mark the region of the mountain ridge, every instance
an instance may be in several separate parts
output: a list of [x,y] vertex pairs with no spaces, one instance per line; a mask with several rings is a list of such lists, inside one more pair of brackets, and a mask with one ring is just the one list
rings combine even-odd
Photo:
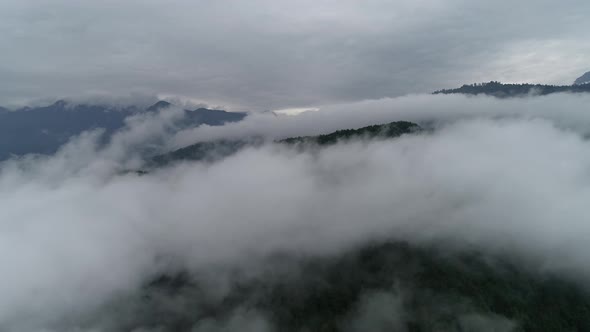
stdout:
[[459,88],[451,89],[443,89],[433,92],[433,94],[444,94],[487,95],[500,98],[504,98],[530,96],[542,96],[557,93],[590,93],[590,84],[574,85],[566,85],[562,86],[524,83],[520,84],[507,84],[495,81],[483,83],[465,84]]
[[[63,100],[58,100],[50,105],[35,107],[24,107],[14,111],[4,108],[0,108],[0,161],[15,155],[17,156],[31,153],[40,154],[52,154],[71,137],[86,131],[101,128],[105,130],[105,135],[108,137],[126,125],[125,119],[133,115],[159,111],[175,105],[164,101],[160,101],[146,108],[135,106],[115,107],[115,106],[84,104],[76,104]],[[199,108],[194,110],[185,110],[185,120],[181,126],[197,126],[203,124],[214,126],[222,125],[227,122],[241,121],[248,113],[236,113],[219,110],[212,110],[204,108]]]
[[[324,147],[355,138],[374,139],[378,138],[389,139],[399,137],[406,134],[410,134],[419,132],[423,130],[420,126],[414,123],[405,121],[397,121],[384,124],[373,125],[354,129],[343,129],[325,134],[313,136],[305,136],[291,137],[274,141],[274,143],[297,147],[308,147],[313,146]],[[264,143],[264,139],[260,137],[250,137],[252,138],[231,140],[225,139],[200,142],[153,157],[150,166],[157,167],[180,161],[215,161],[231,155],[248,146],[259,146]]]

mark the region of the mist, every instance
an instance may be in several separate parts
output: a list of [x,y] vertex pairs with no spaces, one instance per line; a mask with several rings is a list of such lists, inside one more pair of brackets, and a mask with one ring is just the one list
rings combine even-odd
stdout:
[[212,127],[202,126],[178,132],[168,142],[169,148],[178,148],[198,142],[223,138],[238,138],[246,136],[261,136],[273,139],[305,135],[315,135],[328,133],[344,128],[354,128],[400,120],[411,121],[430,128],[464,119],[485,118],[506,118],[545,119],[560,127],[586,133],[590,127],[590,117],[585,107],[590,101],[590,97],[584,94],[558,94],[543,96],[532,95],[527,97],[502,99],[489,96],[441,95],[420,94],[394,98],[387,98],[350,103],[332,104],[319,107],[319,111],[304,112],[296,116],[268,113],[253,113],[243,121],[226,125],[222,127]]
[[[394,240],[448,252],[472,249],[509,258],[535,274],[555,276],[585,286],[590,280],[590,262],[585,250],[590,234],[590,225],[586,222],[590,197],[590,143],[583,138],[590,127],[590,117],[583,112],[589,96],[566,95],[502,100],[485,97],[415,96],[330,106],[296,116],[250,115],[244,121],[216,128],[205,126],[177,133],[172,124],[180,112],[165,110],[154,116],[136,117],[104,147],[99,144],[100,130],[75,137],[53,157],[29,156],[3,162],[0,167],[0,265],[3,271],[0,286],[0,329],[10,331],[108,331],[108,315],[89,328],[80,317],[92,316],[117,299],[129,295],[159,275],[176,270],[211,276],[210,296],[223,298],[232,270],[251,275],[268,273],[267,259],[273,255],[330,257],[369,243]],[[272,142],[248,148],[216,162],[182,162],[141,175],[121,171],[142,165],[142,155],[132,152],[147,144],[157,151],[224,137],[264,136],[270,139],[320,133],[404,119],[432,125],[433,130],[389,140],[353,140],[315,151],[297,150]],[[272,323],[261,313],[242,308],[223,321],[199,321],[194,331],[273,330]],[[367,315],[377,314],[369,308],[383,301],[395,309],[401,295],[368,295],[347,328],[362,331]],[[502,318],[476,316],[475,321],[489,320],[509,331],[513,323]],[[394,326],[398,320],[390,320],[387,326]]]

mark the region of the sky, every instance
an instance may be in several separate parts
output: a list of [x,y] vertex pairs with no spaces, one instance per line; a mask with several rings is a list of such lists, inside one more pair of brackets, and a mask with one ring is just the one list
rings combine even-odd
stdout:
[[323,105],[399,96],[412,93],[426,93],[467,83],[491,81],[569,84],[590,68],[586,55],[590,52],[590,40],[586,37],[590,22],[584,14],[590,12],[590,2],[583,0],[550,1],[546,0],[499,1],[441,0],[298,0],[275,1],[271,0],[166,1],[144,0],[113,1],[39,0],[3,0],[0,4],[0,43],[3,47],[0,57],[0,105],[13,106],[66,98],[89,98],[95,96],[141,98],[146,96],[177,99],[235,110],[254,111],[319,107]]
[[[261,274],[266,258],[276,253],[324,257],[375,241],[402,240],[416,246],[433,246],[442,252],[473,248],[512,259],[539,275],[549,275],[588,285],[590,280],[588,205],[590,198],[590,119],[587,94],[560,94],[501,99],[486,96],[430,95],[433,90],[486,81],[569,84],[589,69],[589,0],[444,0],[209,0],[98,0],[1,0],[0,5],[0,105],[11,106],[49,102],[62,98],[134,102],[162,98],[188,104],[202,104],[230,110],[253,111],[243,121],[216,127],[177,128],[184,112],[178,107],[132,116],[107,144],[96,129],[71,138],[54,156],[20,156],[0,163],[0,331],[40,331],[103,332],[126,311],[115,312],[111,304],[136,291],[155,277],[177,269],[211,276],[215,283],[206,291],[222,296],[233,269]],[[267,141],[215,162],[179,162],[141,175],[128,171],[146,166],[141,153],[146,146],[164,152],[201,141],[263,136]],[[399,120],[413,121],[433,129],[392,140],[352,140],[319,150],[297,150],[270,142],[287,136],[313,135]],[[374,302],[395,306],[397,299],[377,296],[367,299],[367,315]],[[230,318],[227,329],[239,330],[246,324],[239,315]],[[263,330],[265,320],[246,318],[251,330]]]

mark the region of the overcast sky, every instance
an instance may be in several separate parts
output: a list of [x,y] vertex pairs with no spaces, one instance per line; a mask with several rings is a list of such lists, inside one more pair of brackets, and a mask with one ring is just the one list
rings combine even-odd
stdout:
[[169,0],[113,0],[91,1],[65,0],[1,0],[0,5],[0,78],[0,104],[9,106],[44,99],[98,95],[115,96],[157,95],[161,97],[179,97],[236,110],[259,110],[306,107],[426,92],[468,83],[492,80],[568,84],[590,68],[590,40],[586,37],[590,28],[590,0],[496,0],[492,1],[454,0],[281,0]]

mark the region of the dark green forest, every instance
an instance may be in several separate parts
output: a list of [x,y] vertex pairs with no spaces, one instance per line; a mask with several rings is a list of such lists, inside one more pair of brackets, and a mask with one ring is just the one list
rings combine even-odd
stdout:
[[348,140],[355,138],[373,139],[374,138],[394,138],[406,134],[415,133],[421,130],[420,126],[414,123],[405,121],[398,121],[380,125],[375,125],[354,129],[349,129],[339,130],[328,134],[316,136],[312,136],[296,137],[279,140],[278,143],[291,144],[306,144],[322,146],[326,146],[338,143],[338,142]]
[[[339,130],[328,134],[315,136],[293,137],[275,141],[274,143],[303,148],[315,147],[325,147],[336,143],[342,141],[359,138],[364,139],[388,139],[398,137],[402,135],[416,133],[422,130],[417,124],[411,122],[401,121],[384,124],[373,125],[356,129],[351,129]],[[228,156],[244,148],[248,147],[259,146],[265,142],[261,137],[253,137],[253,138],[238,140],[230,140],[226,139],[222,140],[199,142],[183,148],[164,154],[153,157],[148,165],[151,167],[160,167],[172,163],[182,161],[215,161]]]
[[160,331],[186,331],[204,321],[224,322],[235,312],[260,314],[277,331],[349,331],[362,320],[363,314],[371,315],[369,331],[590,331],[590,295],[585,288],[575,283],[528,271],[511,258],[491,256],[475,251],[446,253],[435,248],[413,246],[401,241],[364,245],[337,256],[321,257],[298,257],[277,255],[268,259],[266,273],[251,276],[236,271],[232,275],[230,289],[224,297],[212,299],[208,294],[208,283],[201,283],[200,275],[187,272],[157,276],[147,283],[137,294],[109,305],[109,310],[121,311],[110,324],[115,331],[130,331],[140,327],[156,329]]

